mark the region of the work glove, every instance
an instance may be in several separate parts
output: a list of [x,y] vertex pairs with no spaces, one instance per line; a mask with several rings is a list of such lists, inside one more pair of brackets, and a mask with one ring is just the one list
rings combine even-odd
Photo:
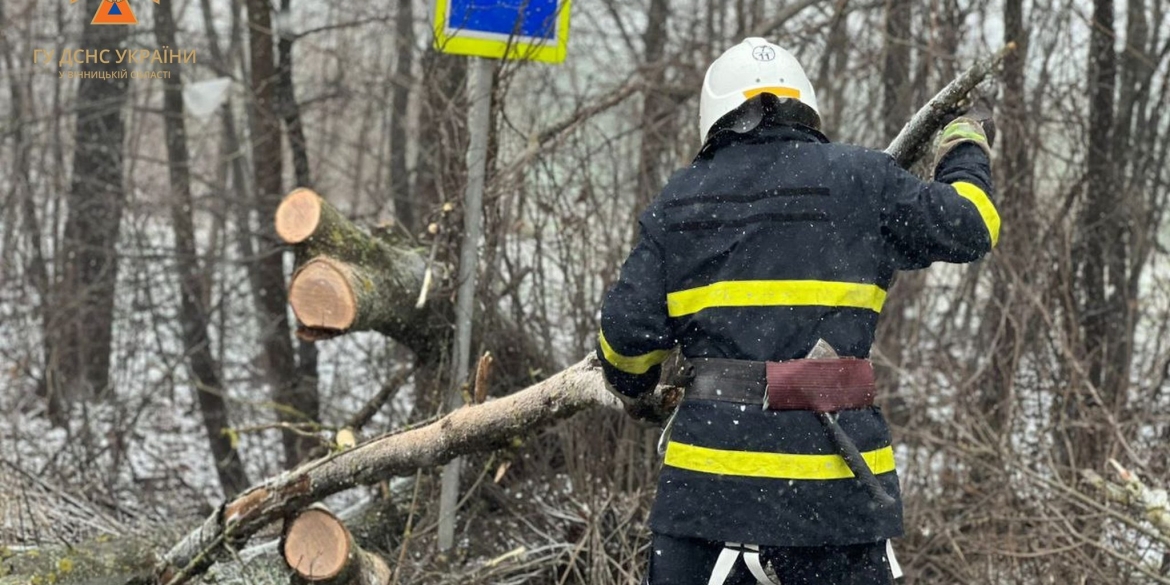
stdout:
[[982,128],[987,139],[987,143],[990,148],[994,145],[996,134],[996,128],[993,116],[993,110],[991,102],[985,98],[980,98],[971,106],[963,116],[979,123]]
[[996,134],[996,128],[993,115],[994,107],[994,102],[986,96],[981,95],[976,97],[973,102],[963,102],[955,109],[943,117],[942,122],[944,128],[960,118],[966,118],[979,124],[988,140],[988,146],[993,146]]
[[972,143],[978,145],[990,158],[990,149],[995,137],[995,126],[991,111],[990,103],[984,99],[979,99],[969,108],[948,123],[942,131],[936,151],[934,165],[935,169],[949,153],[959,145],[965,143]]
[[671,412],[665,411],[661,403],[655,400],[654,392],[649,393],[641,397],[635,398],[626,395],[613,388],[607,381],[605,385],[607,390],[620,401],[627,415],[639,421],[661,425],[669,418]]

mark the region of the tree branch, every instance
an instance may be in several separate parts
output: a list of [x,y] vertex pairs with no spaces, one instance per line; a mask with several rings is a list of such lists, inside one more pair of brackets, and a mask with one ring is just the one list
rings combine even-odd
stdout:
[[[411,475],[418,469],[440,465],[458,456],[496,449],[507,445],[515,437],[529,434],[583,410],[599,406],[619,408],[621,404],[605,390],[599,365],[594,355],[541,382],[506,397],[459,409],[431,424],[407,431],[387,434],[355,447],[306,464],[267,481],[225,504],[164,556],[157,570],[159,582],[170,585],[180,585],[200,574],[227,552],[228,544],[236,548],[265,526],[329,495],[361,485],[369,485],[390,477]],[[656,393],[657,402],[664,411],[672,410],[682,394],[677,388],[660,387]]]
[[1123,483],[1119,484],[1107,480],[1092,470],[1082,470],[1081,474],[1087,483],[1098,489],[1107,501],[1123,505],[1136,515],[1147,521],[1166,539],[1170,539],[1170,503],[1166,489],[1150,488],[1135,474],[1127,470],[1114,460],[1110,461]]
[[1015,49],[1015,43],[1009,43],[999,50],[995,55],[979,60],[934,96],[928,103],[918,110],[887,148],[885,152],[894,157],[898,165],[908,169],[922,154],[936,132],[941,129],[944,120],[957,111],[970,93],[996,70],[1007,54]]

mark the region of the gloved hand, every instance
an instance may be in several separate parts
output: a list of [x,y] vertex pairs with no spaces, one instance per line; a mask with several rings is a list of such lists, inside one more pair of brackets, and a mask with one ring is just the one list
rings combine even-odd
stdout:
[[979,123],[987,138],[989,146],[993,145],[996,131],[993,115],[994,109],[994,102],[986,96],[975,96],[974,102],[969,103],[964,101],[955,109],[943,116],[941,123],[944,128],[960,118],[965,118]]
[[[654,393],[650,393],[638,398],[633,398],[617,391],[607,381],[605,385],[606,389],[621,402],[624,410],[631,417],[637,420],[653,424],[662,425],[670,416],[674,404],[665,404],[657,399]],[[667,397],[666,403],[677,403],[679,397]]]
[[990,157],[990,149],[995,137],[995,127],[991,112],[990,102],[984,99],[978,99],[971,107],[948,123],[942,131],[937,148],[933,167],[937,168],[947,154],[959,145],[965,143],[973,143],[980,147]]
[[983,129],[989,147],[994,145],[996,133],[996,128],[993,116],[992,105],[990,101],[980,97],[962,116],[971,119],[979,123]]

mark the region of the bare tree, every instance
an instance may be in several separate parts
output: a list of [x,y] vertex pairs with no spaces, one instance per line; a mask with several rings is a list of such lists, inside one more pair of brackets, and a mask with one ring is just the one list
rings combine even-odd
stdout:
[[982,333],[989,344],[990,368],[978,384],[980,393],[979,411],[987,415],[992,433],[1003,433],[1010,425],[1011,410],[1014,404],[1011,398],[1020,361],[1028,350],[1031,326],[1036,320],[1033,306],[1021,298],[1022,291],[1033,285],[1039,276],[1033,270],[1035,254],[1023,248],[1030,245],[1026,235],[1038,232],[1031,151],[1034,147],[1034,117],[1028,112],[1024,68],[1029,51],[1028,32],[1024,24],[1023,3],[1018,0],[1007,0],[1004,5],[1004,43],[1016,43],[1017,48],[1004,59],[1002,106],[997,114],[998,144],[1002,152],[997,169],[997,206],[1004,226],[999,249],[992,259],[993,289]]
[[[885,0],[884,22],[881,118],[884,139],[891,139],[898,135],[912,111],[911,96],[915,84],[911,83],[911,50],[913,40],[911,34],[912,3],[895,0]],[[924,274],[920,272],[896,275],[875,336],[880,358],[874,362],[878,385],[890,396],[887,403],[888,414],[896,425],[908,422],[907,401],[900,395],[897,371],[902,367],[909,328],[913,326],[905,313],[913,305],[924,283]]]
[[[212,353],[208,314],[204,303],[205,295],[202,270],[199,262],[193,220],[194,203],[191,192],[190,162],[185,121],[183,117],[182,74],[178,67],[167,67],[170,75],[164,82],[163,107],[171,196],[171,219],[176,249],[176,270],[180,283],[180,310],[183,341],[204,423],[211,454],[215,460],[221,487],[227,498],[239,493],[250,483],[231,435],[224,394],[225,389],[220,376],[220,367]],[[154,34],[162,46],[179,47],[175,40],[175,24],[169,3],[160,3],[154,10]]]
[[407,131],[409,96],[413,84],[414,44],[413,21],[414,15],[413,0],[397,0],[395,20],[395,65],[389,82],[392,86],[391,91],[390,134],[391,147],[390,156],[390,194],[393,199],[395,216],[408,232],[415,233],[419,230],[418,212],[411,188],[410,178],[407,171],[408,137]]
[[[86,77],[79,81],[72,185],[67,198],[69,206],[61,249],[56,258],[62,264],[53,302],[60,309],[45,334],[50,337],[46,367],[51,416],[60,423],[65,419],[63,409],[77,396],[100,397],[111,393],[109,371],[111,360],[115,297],[119,258],[117,247],[122,214],[127,195],[123,182],[125,125],[123,115],[128,86],[127,78],[103,79]],[[86,26],[80,42],[85,47],[113,51],[124,46],[127,30],[124,26]],[[91,63],[87,60],[80,70],[87,72],[114,72],[114,63]],[[96,14],[102,1],[88,0],[85,4],[86,14]]]
[[1114,5],[1112,0],[1094,0],[1089,54],[1089,107],[1084,205],[1078,217],[1078,237],[1077,272],[1082,277],[1081,296],[1077,309],[1087,370],[1084,379],[1066,395],[1064,406],[1070,419],[1084,423],[1065,438],[1065,462],[1072,467],[1101,464],[1109,452],[1110,441],[1087,427],[1095,427],[1091,421],[1098,420],[1102,409],[1113,410],[1124,397],[1127,384],[1131,351],[1127,323],[1131,314],[1127,302],[1127,201],[1131,193],[1116,190],[1119,177],[1115,167],[1114,148],[1117,66],[1114,25]]
[[673,150],[671,146],[672,138],[676,133],[670,123],[674,110],[671,97],[662,89],[666,81],[666,53],[670,4],[669,0],[651,0],[647,13],[646,27],[642,36],[644,88],[643,92],[641,126],[642,130],[636,191],[642,208],[657,195],[665,181],[664,170]]
[[[275,60],[271,8],[264,0],[247,0],[252,95],[251,138],[256,215],[261,218],[272,217],[282,195],[282,138],[276,90],[281,81]],[[272,385],[277,417],[282,422],[296,424],[314,421],[319,409],[315,384],[301,384],[284,299],[284,273],[281,249],[270,238],[265,238],[254,267],[259,288],[255,293],[269,381]],[[293,467],[313,448],[314,441],[286,427],[282,433],[286,464]]]

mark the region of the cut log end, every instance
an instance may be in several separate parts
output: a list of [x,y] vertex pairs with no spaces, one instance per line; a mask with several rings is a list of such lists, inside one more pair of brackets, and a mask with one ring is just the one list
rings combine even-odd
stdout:
[[320,223],[323,201],[318,194],[308,188],[298,188],[287,195],[280,204],[276,212],[275,221],[275,228],[278,235],[283,241],[289,244],[298,244],[309,238],[317,229]]
[[299,322],[307,329],[342,332],[350,328],[357,317],[357,303],[354,291],[344,273],[331,261],[319,257],[306,264],[294,274],[289,290],[289,302]]
[[339,520],[327,511],[318,509],[309,509],[300,514],[289,527],[285,537],[283,555],[288,565],[298,576],[307,581],[325,581],[334,578],[346,567],[350,553],[351,541],[345,528]]

